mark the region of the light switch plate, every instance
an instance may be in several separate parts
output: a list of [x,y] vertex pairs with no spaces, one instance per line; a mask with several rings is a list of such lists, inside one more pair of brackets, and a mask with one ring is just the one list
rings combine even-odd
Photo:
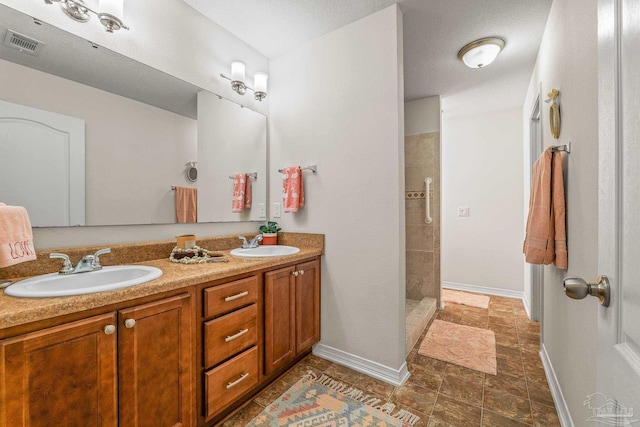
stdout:
[[469,217],[470,213],[469,211],[469,207],[458,207],[458,216],[461,217]]
[[275,202],[274,205],[274,212],[273,217],[278,218],[282,217],[281,216],[281,203],[277,202]]
[[266,219],[266,207],[265,203],[259,203],[259,219]]

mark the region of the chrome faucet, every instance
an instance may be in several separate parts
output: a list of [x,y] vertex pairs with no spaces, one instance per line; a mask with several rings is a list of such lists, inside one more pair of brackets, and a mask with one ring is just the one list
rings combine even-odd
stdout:
[[263,238],[262,234],[258,234],[249,242],[247,242],[246,238],[243,236],[239,236],[239,239],[242,240],[242,248],[244,249],[257,248],[259,243]]
[[59,274],[72,274],[95,271],[102,269],[102,266],[99,259],[100,255],[106,254],[111,252],[110,248],[98,250],[94,255],[89,254],[82,257],[74,269],[68,255],[60,253],[51,253],[49,258],[59,258],[64,260],[62,268],[59,270]]

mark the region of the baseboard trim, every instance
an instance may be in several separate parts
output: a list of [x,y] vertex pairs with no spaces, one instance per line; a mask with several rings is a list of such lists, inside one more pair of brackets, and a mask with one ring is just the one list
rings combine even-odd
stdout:
[[442,281],[442,288],[472,292],[505,297],[514,298],[522,300],[524,299],[524,292],[497,288],[488,287],[476,285],[465,284],[453,282]]
[[525,311],[526,311],[527,316],[530,320],[532,319],[531,312],[531,304],[525,292],[523,292],[522,299]]
[[575,427],[565,399],[564,397],[558,380],[547,352],[544,344],[541,344],[540,355],[555,405],[560,422],[562,427]]
[[393,385],[400,386],[406,382],[410,375],[405,361],[400,369],[396,370],[386,366],[332,347],[320,343],[315,346],[313,350],[313,354],[322,358],[347,367],[354,370]]

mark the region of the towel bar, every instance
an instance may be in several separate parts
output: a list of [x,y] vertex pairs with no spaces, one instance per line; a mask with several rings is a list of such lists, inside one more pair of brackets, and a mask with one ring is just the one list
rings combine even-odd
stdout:
[[571,142],[569,142],[569,143],[565,145],[553,146],[551,148],[552,152],[563,152],[570,153],[571,151]]
[[[310,166],[302,167],[301,166],[301,170],[309,170],[315,173],[317,172],[317,168],[316,165],[308,165]],[[278,169],[278,172],[281,173],[283,172],[283,169]]]
[[[258,179],[258,173],[256,172],[252,172],[254,173],[247,173],[247,176],[252,178],[256,180]],[[235,176],[231,175],[229,175],[229,179],[235,179]]]

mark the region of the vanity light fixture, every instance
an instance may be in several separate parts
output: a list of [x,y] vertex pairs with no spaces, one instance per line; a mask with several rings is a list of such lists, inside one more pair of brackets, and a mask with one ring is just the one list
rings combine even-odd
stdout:
[[232,89],[240,95],[244,95],[246,92],[245,77],[246,63],[239,61],[233,61],[231,64],[231,81]]
[[254,98],[261,102],[267,95],[267,85],[268,75],[265,73],[259,72],[254,75],[254,85],[255,89],[246,85],[245,80],[246,63],[239,61],[233,61],[231,64],[231,77],[228,77],[221,73],[220,76],[231,81],[232,90],[241,95],[244,95],[248,89],[254,92]]
[[68,17],[78,22],[86,22],[90,20],[92,13],[96,15],[107,32],[111,33],[115,30],[124,29],[129,30],[129,27],[124,24],[121,19],[123,15],[123,0],[100,0],[99,5],[100,11],[96,11],[87,6],[83,0],[44,0],[46,4],[59,3],[61,8]]
[[268,75],[265,73],[259,72],[254,75],[254,85],[255,89],[254,92],[254,96],[256,100],[261,101],[266,97]]
[[458,59],[471,68],[481,68],[485,67],[494,61],[505,45],[505,41],[503,39],[495,37],[489,37],[476,40],[465,45],[458,53]]

